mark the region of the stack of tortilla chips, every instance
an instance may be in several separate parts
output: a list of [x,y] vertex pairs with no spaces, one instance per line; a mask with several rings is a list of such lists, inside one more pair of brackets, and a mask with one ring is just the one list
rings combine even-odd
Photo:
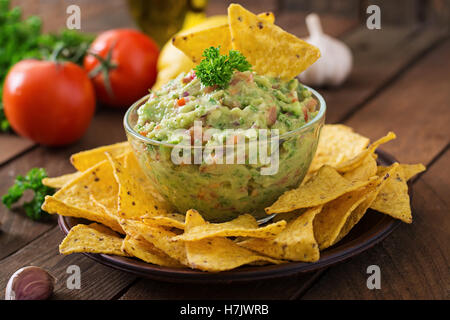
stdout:
[[284,194],[265,211],[269,214],[277,213],[276,219],[260,227],[254,217],[246,213],[226,223],[208,223],[195,208],[184,214],[174,212],[153,187],[139,165],[127,142],[102,147],[78,153],[70,158],[77,172],[59,177],[45,179],[43,184],[60,189],[53,195],[46,198],[43,208],[47,212],[89,220],[94,223],[75,225],[60,245],[60,253],[67,254],[78,252],[100,253],[134,257],[155,265],[178,268],[187,267],[205,271],[216,272],[233,269],[243,265],[277,264],[292,261],[314,262],[320,259],[320,251],[337,243],[357,224],[369,208],[384,213],[408,223],[412,222],[407,180],[425,169],[423,165],[406,165],[395,163],[388,167],[377,166],[375,149],[396,136],[392,133],[369,145],[369,140],[343,125],[324,125],[317,152],[305,182]]

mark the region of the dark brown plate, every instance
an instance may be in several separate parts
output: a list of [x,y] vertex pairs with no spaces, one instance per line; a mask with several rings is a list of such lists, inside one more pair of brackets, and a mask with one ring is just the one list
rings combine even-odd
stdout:
[[[259,280],[285,276],[297,273],[313,271],[322,268],[341,262],[366,250],[382,240],[388,235],[399,225],[400,221],[369,209],[365,215],[346,237],[334,246],[322,251],[320,259],[316,262],[312,263],[294,262],[278,265],[256,266],[247,266],[224,272],[216,273],[211,273],[188,269],[182,269],[162,267],[146,263],[135,259],[103,254],[83,253],[88,257],[105,265],[143,277],[172,282],[186,282],[211,283]],[[67,234],[71,227],[86,220],[69,217],[59,216],[58,222],[62,231]],[[389,165],[396,161],[393,157],[382,151],[378,151],[378,163],[382,165]]]

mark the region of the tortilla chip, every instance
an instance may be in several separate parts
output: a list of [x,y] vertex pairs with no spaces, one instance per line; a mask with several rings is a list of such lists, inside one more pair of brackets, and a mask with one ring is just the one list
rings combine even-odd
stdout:
[[161,195],[153,185],[150,181],[150,179],[146,176],[144,172],[141,168],[133,152],[125,153],[124,159],[125,157],[124,163],[126,171],[133,175],[133,176],[141,187],[144,192],[152,196],[158,207],[158,209],[162,209],[169,212],[172,210],[171,206]]
[[159,226],[164,227],[175,228],[183,230],[185,229],[185,216],[180,214],[174,213],[168,213],[170,214],[156,216],[148,215],[141,217],[142,221],[146,224],[152,226]]
[[218,224],[210,223],[202,224],[185,231],[185,233],[174,238],[172,240],[193,241],[198,241],[206,238],[219,237],[235,237],[239,236],[244,237],[249,237],[269,239],[274,237],[284,229],[286,225],[286,221],[281,221],[269,224],[263,227],[258,227],[258,223],[254,217],[248,214],[244,214],[231,221],[223,223],[216,223]]
[[61,243],[59,247],[60,253],[65,255],[78,252],[86,252],[93,253],[110,254],[122,256],[126,256],[128,255],[121,250],[123,239],[107,228],[98,224],[94,223],[89,225],[79,224],[73,227]]
[[373,154],[380,145],[388,142],[396,138],[396,137],[395,133],[391,132],[390,132],[385,136],[383,137],[371,144],[368,148],[361,152],[355,157],[349,160],[343,162],[336,166],[336,168],[339,172],[344,173],[352,170],[359,166],[364,160],[367,154]]
[[46,196],[42,208],[45,211],[50,214],[58,214],[64,216],[80,218],[86,219],[92,221],[98,222],[106,226],[119,233],[124,234],[124,232],[118,222],[116,217],[110,214],[100,207],[94,203],[90,203],[90,205],[83,208],[72,206],[65,203],[51,196]]
[[108,154],[106,154],[109,162],[113,169],[114,176],[118,185],[118,205],[117,212],[120,217],[130,219],[138,219],[143,215],[157,215],[166,214],[167,212],[159,207],[151,194],[147,193],[142,186],[139,178],[143,179],[147,179],[144,175],[139,167],[131,167],[125,168],[124,160],[132,154],[128,153],[122,159],[114,158]]
[[[277,264],[282,263],[282,261],[262,256],[240,246],[236,244],[231,240],[223,237],[214,237],[196,241],[185,242],[188,261],[190,267],[205,271],[216,272],[233,269],[246,264],[262,261]],[[193,228],[203,226],[207,224],[197,211],[193,210],[189,210],[186,215],[186,229],[188,233]]]
[[313,172],[319,169],[324,165],[335,166],[353,158],[366,149],[370,141],[369,139],[354,132],[353,129],[347,126],[338,124],[326,124],[321,130],[319,141],[316,153],[309,170]]
[[174,242],[170,240],[178,234],[167,230],[161,227],[149,226],[138,220],[128,220],[122,219],[120,222],[121,227],[125,230],[126,234],[136,238],[141,237],[172,258],[184,265],[188,265],[186,254],[185,243],[180,241]]
[[426,170],[426,167],[422,164],[400,164],[401,170],[403,171],[403,175],[406,181],[410,180],[412,177]]
[[296,261],[313,262],[319,260],[320,256],[319,249],[314,236],[313,223],[315,216],[321,211],[322,206],[311,208],[302,213],[295,219],[289,222],[284,230],[273,239],[271,240],[253,238],[237,243],[244,247],[277,259],[286,259]]
[[354,210],[365,200],[369,188],[362,188],[345,194],[325,205],[322,211],[316,218],[314,222],[314,233],[321,251],[335,243],[340,231],[344,225],[348,217],[351,213]]
[[105,152],[108,152],[112,157],[116,157],[124,153],[131,151],[130,144],[126,141],[124,142],[118,143],[80,152],[72,155],[70,159],[73,166],[79,171],[84,171],[88,169],[106,159]]
[[[404,176],[403,169],[395,171],[387,180],[382,189],[381,189],[373,203],[371,204],[370,208],[389,215],[394,218],[399,219],[407,223],[412,223],[412,216],[408,191],[407,181]],[[379,170],[387,170],[384,168],[379,166]]]
[[[203,51],[207,48],[220,46],[220,54],[228,54],[232,48],[231,43],[231,35],[228,23],[217,26],[188,33],[183,33],[176,36],[172,39],[173,45],[182,51],[195,63],[199,63],[202,59]],[[274,23],[274,15],[270,12],[258,14],[258,17],[265,20],[269,23]]]
[[67,184],[52,196],[68,205],[83,209],[94,211],[98,206],[92,202],[92,198],[102,205],[104,210],[108,211],[111,214],[117,214],[117,207],[118,185],[114,176],[112,167],[109,162],[105,160],[85,171],[77,178]]
[[314,222],[314,232],[319,245],[320,251],[335,244],[339,241],[358,223],[372,203],[388,178],[392,174],[398,169],[398,163],[395,163],[384,171],[380,172],[378,178],[359,190],[347,193],[340,197],[325,205],[322,211],[316,218]]
[[141,238],[135,238],[127,235],[123,242],[122,246],[122,250],[127,253],[131,256],[138,258],[148,263],[151,263],[157,265],[169,267],[182,267],[182,265],[177,261],[171,258],[159,250],[155,248],[152,244]]
[[337,198],[342,195],[349,192],[360,188],[368,184],[370,180],[364,181],[350,181],[344,178],[333,168],[329,166],[324,166],[305,184],[301,185],[297,188],[286,192],[271,206],[265,209],[267,214],[293,211],[297,209],[319,206]]
[[64,185],[78,177],[81,176],[82,172],[78,171],[70,174],[66,174],[58,177],[49,178],[49,177],[42,179],[42,183],[46,186],[57,189],[62,188]]
[[375,159],[375,155],[373,154],[369,154],[364,157],[364,158],[360,165],[352,170],[351,170],[347,172],[342,176],[347,179],[351,181],[353,180],[362,181],[368,180],[371,177],[375,176],[377,173],[377,163]]
[[291,79],[299,74],[315,62],[320,56],[320,50],[316,47],[304,41],[246,10],[242,6],[235,4],[231,4],[228,8],[228,15],[233,49],[238,50],[242,53],[253,66],[253,70],[260,74],[287,79]]
[[297,218],[303,213],[307,210],[305,209],[298,209],[300,210],[290,211],[292,212],[279,213],[275,215],[272,221],[275,222],[281,221],[283,220],[287,222],[285,223],[288,223]]
[[117,206],[118,186],[115,180],[111,166],[108,161],[103,161],[84,172],[79,176],[66,184],[52,196],[46,198],[42,208],[49,213],[57,213],[61,215],[84,218],[104,224],[116,231],[123,232],[117,221]]

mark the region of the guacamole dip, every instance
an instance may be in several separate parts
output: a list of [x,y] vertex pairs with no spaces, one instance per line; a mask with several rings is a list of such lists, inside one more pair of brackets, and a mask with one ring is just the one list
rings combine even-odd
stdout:
[[[141,135],[151,139],[155,142],[138,145],[130,140],[139,157],[142,166],[160,193],[181,213],[185,213],[188,209],[195,208],[206,218],[211,221],[225,221],[244,213],[250,213],[259,218],[265,215],[263,209],[274,202],[283,192],[298,185],[306,174],[317,145],[319,131],[324,121],[315,121],[314,125],[295,131],[314,118],[317,113],[318,102],[309,90],[300,84],[297,79],[286,81],[257,74],[251,71],[234,72],[229,85],[225,87],[204,86],[196,76],[194,70],[189,73],[182,74],[159,90],[150,94],[148,101],[137,109],[138,118],[134,129]],[[199,120],[204,129],[212,128],[217,129],[219,133],[203,140],[200,145],[204,147],[223,142],[230,129],[277,129],[279,134],[279,166],[276,174],[262,175],[261,170],[267,164],[245,162],[240,164],[218,164],[214,163],[174,164],[171,158],[172,145],[176,146],[181,143],[180,130],[188,133]]]
[[280,135],[300,127],[314,116],[317,102],[312,96],[310,91],[303,87],[296,78],[288,81],[258,75],[250,71],[244,72],[235,72],[229,86],[223,89],[217,89],[213,87],[205,87],[196,76],[194,72],[183,74],[170,82],[159,91],[153,92],[148,102],[138,110],[139,118],[135,130],[145,136],[154,140],[176,144],[180,142],[180,135],[173,134],[175,129],[190,129],[196,120],[202,121],[204,128],[227,129],[278,129]]

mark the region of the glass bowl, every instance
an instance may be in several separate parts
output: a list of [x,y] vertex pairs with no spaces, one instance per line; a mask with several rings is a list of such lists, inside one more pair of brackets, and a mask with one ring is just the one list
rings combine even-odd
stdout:
[[[177,145],[156,141],[141,135],[134,130],[138,118],[137,109],[148,101],[149,95],[142,98],[131,106],[125,114],[124,123],[127,138],[140,165],[154,186],[167,201],[180,213],[184,214],[188,210],[193,208],[199,211],[206,220],[214,222],[228,221],[244,213],[250,213],[258,219],[267,217],[263,209],[272,204],[282,193],[299,185],[305,177],[317,148],[320,131],[325,121],[326,104],[321,95],[313,89],[304,86],[310,90],[317,101],[315,117],[301,127],[278,136],[276,140],[270,140],[269,149],[274,142],[278,145],[278,170],[271,174],[261,174],[261,169],[269,167],[262,164],[250,164],[247,158],[244,164],[208,164],[204,161],[200,164],[190,163],[175,164],[172,155],[180,150],[174,150]],[[189,151],[193,154],[198,151],[205,152],[205,146],[188,146]],[[246,142],[246,150],[250,149],[253,142]]]

